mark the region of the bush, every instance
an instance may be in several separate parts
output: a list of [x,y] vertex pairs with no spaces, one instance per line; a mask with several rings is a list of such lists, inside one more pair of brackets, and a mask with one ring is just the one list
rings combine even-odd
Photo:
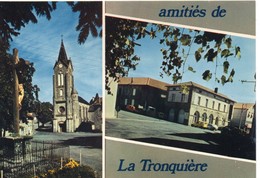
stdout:
[[79,165],[76,161],[72,160],[70,160],[67,164],[66,163],[62,169],[56,169],[48,170],[48,172],[43,174],[39,175],[39,178],[79,178],[77,177],[84,178],[95,178],[95,172],[91,167],[87,166],[79,166]]

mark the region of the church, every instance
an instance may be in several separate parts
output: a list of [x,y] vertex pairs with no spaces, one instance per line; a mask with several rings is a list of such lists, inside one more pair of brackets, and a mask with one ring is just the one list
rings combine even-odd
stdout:
[[87,122],[88,118],[88,111],[90,106],[89,103],[79,96],[74,86],[74,82],[73,69],[72,60],[68,59],[64,45],[63,41],[62,39],[59,52],[58,59],[55,63],[53,70],[54,70],[53,81],[53,132],[75,132],[76,130],[82,122]]

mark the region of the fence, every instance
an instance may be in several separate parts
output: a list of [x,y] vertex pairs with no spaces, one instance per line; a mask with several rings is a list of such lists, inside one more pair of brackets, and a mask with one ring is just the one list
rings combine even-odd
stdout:
[[52,142],[42,142],[30,141],[26,146],[26,151],[22,153],[14,153],[7,150],[1,150],[0,155],[0,162],[1,178],[18,178],[27,177],[23,175],[32,175],[31,177],[38,173],[43,172],[50,169],[55,168],[62,166],[63,162],[70,158],[70,151],[69,146],[62,145]]

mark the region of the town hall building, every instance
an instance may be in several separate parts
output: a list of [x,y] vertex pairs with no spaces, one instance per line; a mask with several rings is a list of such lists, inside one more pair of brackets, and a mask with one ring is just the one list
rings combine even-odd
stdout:
[[53,115],[53,132],[75,132],[81,123],[87,121],[88,110],[90,105],[89,103],[79,96],[74,86],[73,67],[71,59],[68,59],[64,45],[62,40],[59,53],[58,59],[55,63],[53,70],[54,70],[53,81],[53,108],[54,106]]

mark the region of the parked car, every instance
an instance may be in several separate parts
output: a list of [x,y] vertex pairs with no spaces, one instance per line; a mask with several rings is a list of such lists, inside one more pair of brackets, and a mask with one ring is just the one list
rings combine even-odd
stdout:
[[204,128],[204,129],[208,128],[208,123],[203,121],[199,121],[197,122],[196,122],[192,124],[190,125],[194,127]]
[[135,106],[131,105],[127,105],[126,108],[126,110],[133,112],[137,111],[136,110]]
[[214,130],[212,131],[218,130],[218,126],[214,124],[210,124],[210,122],[207,127],[209,130]]

